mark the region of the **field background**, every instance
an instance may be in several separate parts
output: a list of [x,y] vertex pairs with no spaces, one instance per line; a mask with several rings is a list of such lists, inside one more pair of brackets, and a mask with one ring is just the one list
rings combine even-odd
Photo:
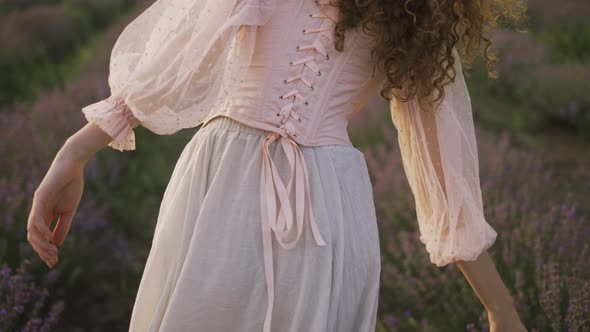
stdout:
[[[198,128],[188,129],[171,136],[158,136],[143,128],[137,127],[137,150],[124,153],[111,149],[102,150],[87,166],[85,192],[71,232],[60,253],[60,261],[54,269],[48,269],[33,252],[26,240],[26,222],[33,193],[63,142],[86,123],[81,107],[110,96],[107,82],[109,53],[121,30],[151,2],[146,0],[0,0],[0,195],[0,331],[126,331],[134,299],[153,234],[159,204],[177,158]],[[499,235],[490,252],[517,303],[519,312],[529,331],[590,331],[590,17],[590,3],[586,0],[529,0],[529,31],[502,30],[494,34],[495,48],[499,53],[498,80],[487,79],[482,62],[465,74],[473,105],[480,160],[480,172],[486,218]],[[354,144],[365,153],[373,184],[382,246],[382,282],[379,307],[378,331],[488,331],[486,312],[454,263],[440,269],[431,264],[418,236],[413,197],[404,174],[394,128],[385,103],[377,97],[350,122],[349,131]]]

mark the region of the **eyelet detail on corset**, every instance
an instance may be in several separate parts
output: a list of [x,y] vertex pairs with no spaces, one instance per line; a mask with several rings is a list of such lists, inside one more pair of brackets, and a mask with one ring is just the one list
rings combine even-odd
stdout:
[[[301,159],[302,163],[293,165],[299,167],[295,173],[292,167],[291,178],[302,170],[307,171],[303,162],[303,155],[298,147],[300,143],[298,137],[305,139],[305,132],[299,123],[309,121],[306,113],[305,121],[299,110],[310,111],[308,98],[308,94],[315,90],[314,77],[322,75],[319,65],[320,61],[328,60],[327,47],[333,44],[333,31],[336,21],[335,6],[309,14],[311,18],[319,18],[321,22],[303,28],[301,38],[305,44],[289,46],[294,47],[297,52],[293,51],[298,57],[289,62],[289,66],[285,63],[280,67],[288,67],[288,77],[284,77],[283,82],[285,86],[278,85],[286,90],[278,92],[281,96],[280,109],[274,111],[278,117],[276,122],[280,122],[276,129],[266,137],[263,147],[264,168],[261,177],[261,184],[274,182],[274,188],[276,189],[275,173],[267,143],[274,141],[278,136],[290,138],[288,144],[282,144],[284,149],[288,147],[295,149],[294,159],[288,158],[291,164],[296,163]],[[266,222],[267,217],[271,217],[273,208],[271,205],[263,215],[262,224],[264,237],[263,248],[265,252],[264,269],[269,303],[264,320],[265,331],[269,331],[272,325],[274,290],[272,281],[273,265],[271,235],[274,230],[278,241],[286,234],[279,229],[274,229],[272,225],[281,223],[280,218]],[[318,245],[326,245],[317,231],[312,218],[311,223],[312,231]],[[298,194],[301,187],[306,192],[307,175],[304,173],[304,186],[295,185],[296,197],[305,197]],[[317,5],[329,5],[329,0],[314,0]],[[286,195],[279,195],[281,208],[283,204],[281,197],[289,199]],[[262,197],[269,197],[265,188]],[[299,212],[297,211],[297,219],[288,219],[299,221]],[[313,33],[318,33],[313,36],[302,36]],[[270,261],[265,253],[270,253]],[[264,185],[260,188],[273,187]],[[309,209],[310,217],[314,216]],[[293,67],[297,65],[302,65],[298,68]],[[309,120],[315,117],[310,115]],[[290,82],[294,84],[287,87]],[[275,193],[270,193],[274,198]],[[288,153],[289,158],[293,154]]]
[[[324,11],[319,11],[307,15],[312,18],[328,19],[332,24],[322,24],[317,28],[304,28],[300,31],[304,34],[318,33],[317,37],[309,41],[309,44],[295,46],[295,51],[300,52],[304,50],[314,51],[314,53],[319,53],[320,57],[315,54],[309,54],[303,57],[289,61],[289,66],[295,66],[302,65],[301,71],[293,76],[283,80],[284,85],[291,83],[298,83],[290,90],[279,96],[280,99],[291,101],[286,105],[284,105],[280,111],[275,114],[282,117],[281,121],[281,127],[292,118],[300,123],[303,121],[297,112],[298,108],[296,102],[299,101],[303,105],[307,107],[310,103],[307,98],[301,90],[300,84],[307,86],[310,91],[315,91],[315,86],[308,77],[312,72],[317,76],[322,76],[322,72],[318,66],[318,61],[330,59],[330,55],[327,53],[325,45],[330,45],[333,43],[332,30],[335,24],[334,20]],[[286,132],[293,137],[297,137],[296,132],[295,134],[292,126],[290,130]],[[315,3],[320,5],[320,2],[316,0]],[[325,42],[321,39],[328,39]]]

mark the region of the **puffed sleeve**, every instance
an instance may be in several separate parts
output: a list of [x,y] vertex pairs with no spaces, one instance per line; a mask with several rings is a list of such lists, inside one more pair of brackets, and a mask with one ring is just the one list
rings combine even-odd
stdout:
[[495,242],[497,234],[485,219],[480,185],[478,153],[470,97],[464,79],[458,53],[454,49],[456,76],[454,82],[445,87],[445,97],[435,113],[422,111],[416,99],[406,102],[400,102],[393,98],[390,104],[391,117],[398,134],[398,140],[403,162],[403,167],[414,197],[421,243],[424,243],[432,263],[441,266],[460,260],[467,261],[475,260]]
[[255,43],[256,27],[264,24],[273,12],[277,0],[157,0],[129,24],[125,28],[119,36],[111,52],[109,72],[110,97],[83,107],[82,112],[88,121],[94,123],[114,139],[108,145],[120,151],[136,149],[133,128],[140,125],[157,134],[164,135],[172,134],[184,128],[192,128],[202,123],[210,113],[227,104],[229,93],[241,79],[246,67],[250,62]]

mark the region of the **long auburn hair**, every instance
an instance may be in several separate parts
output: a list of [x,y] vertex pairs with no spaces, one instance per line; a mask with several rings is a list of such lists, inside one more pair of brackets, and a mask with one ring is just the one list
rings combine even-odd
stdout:
[[339,7],[340,16],[334,28],[334,42],[336,50],[343,51],[346,30],[360,26],[362,31],[372,37],[374,44],[371,51],[376,66],[386,74],[388,82],[379,94],[389,102],[394,97],[401,101],[407,101],[415,97],[426,110],[444,98],[444,86],[454,81],[455,76],[453,51],[455,47],[460,56],[463,67],[470,68],[483,48],[488,76],[495,78],[496,74],[492,68],[498,59],[495,54],[490,53],[491,39],[486,35],[501,22],[519,25],[526,20],[526,0],[338,0],[330,3]]

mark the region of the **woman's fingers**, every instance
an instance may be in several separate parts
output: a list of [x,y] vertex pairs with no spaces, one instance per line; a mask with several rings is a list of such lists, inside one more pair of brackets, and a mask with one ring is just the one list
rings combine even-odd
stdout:
[[57,247],[49,242],[45,240],[39,232],[35,232],[33,235],[33,239],[38,243],[39,248],[48,253],[53,254],[57,254]]
[[28,239],[36,244],[39,249],[45,252],[50,253],[57,253],[57,247],[46,240],[38,229],[34,228],[29,232],[29,234]]
[[56,247],[43,239],[39,231],[34,228],[28,232],[27,239],[35,251],[43,261],[44,261],[51,267],[57,263],[57,254],[58,252]]
[[59,219],[56,224],[54,231],[53,238],[53,244],[60,247],[63,243],[68,233],[72,223],[72,221],[76,211],[65,212],[60,215]]
[[27,227],[27,239],[37,254],[51,267],[57,262],[57,247],[50,243],[52,237],[52,233],[49,228],[51,212],[48,210],[44,200],[39,195],[35,195]]
[[39,236],[48,242],[50,242],[52,238],[52,233],[47,225],[41,221],[36,221],[38,222],[33,222],[33,227],[39,232]]

